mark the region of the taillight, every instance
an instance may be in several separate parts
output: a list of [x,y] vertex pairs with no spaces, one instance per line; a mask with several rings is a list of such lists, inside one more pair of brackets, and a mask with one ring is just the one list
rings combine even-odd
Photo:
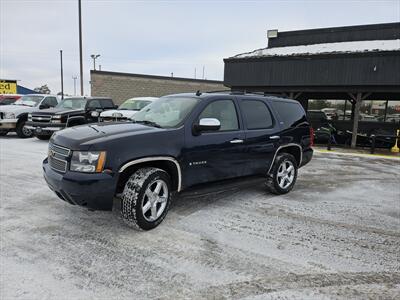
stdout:
[[314,130],[310,125],[310,147],[314,146]]

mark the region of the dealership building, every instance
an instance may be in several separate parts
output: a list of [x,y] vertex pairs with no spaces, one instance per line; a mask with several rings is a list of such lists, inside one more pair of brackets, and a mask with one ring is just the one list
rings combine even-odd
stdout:
[[[392,132],[399,128],[400,104],[400,23],[382,24],[329,28],[282,32],[275,30],[268,31],[268,47],[236,55],[225,59],[224,85],[234,90],[278,95],[295,99],[301,102],[305,109],[309,108],[314,102],[323,101],[333,107],[339,100],[344,115],[333,121],[335,126],[340,129],[352,131],[352,146],[355,146],[357,132],[368,134],[381,131]],[[350,118],[346,118],[346,110],[351,111]]]

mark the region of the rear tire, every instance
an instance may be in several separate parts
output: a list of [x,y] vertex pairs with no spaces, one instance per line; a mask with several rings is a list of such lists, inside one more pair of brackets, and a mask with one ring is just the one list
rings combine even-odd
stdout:
[[32,137],[34,133],[33,132],[32,130],[26,128],[25,125],[26,121],[21,121],[17,123],[16,132],[18,136],[18,137],[23,138],[28,138]]
[[266,186],[269,191],[274,194],[280,195],[285,194],[291,191],[295,184],[297,178],[298,170],[297,162],[293,155],[286,153],[281,153],[276,156],[274,163],[270,172],[267,176]]
[[126,184],[122,196],[122,206],[121,211],[123,220],[130,226],[136,229],[149,230],[158,226],[164,219],[168,211],[170,203],[171,180],[167,172],[161,169],[149,167],[137,170],[129,179]]

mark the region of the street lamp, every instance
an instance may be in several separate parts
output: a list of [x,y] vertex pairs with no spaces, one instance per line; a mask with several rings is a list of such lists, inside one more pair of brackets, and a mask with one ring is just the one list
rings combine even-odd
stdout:
[[96,64],[95,63],[96,59],[100,57],[100,55],[98,54],[92,54],[91,57],[93,60],[93,69],[96,70]]

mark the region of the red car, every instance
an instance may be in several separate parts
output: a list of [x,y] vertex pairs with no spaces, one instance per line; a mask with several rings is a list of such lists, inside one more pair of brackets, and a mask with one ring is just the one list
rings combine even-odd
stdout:
[[9,105],[13,103],[17,100],[21,98],[22,95],[14,94],[0,94],[0,105]]

